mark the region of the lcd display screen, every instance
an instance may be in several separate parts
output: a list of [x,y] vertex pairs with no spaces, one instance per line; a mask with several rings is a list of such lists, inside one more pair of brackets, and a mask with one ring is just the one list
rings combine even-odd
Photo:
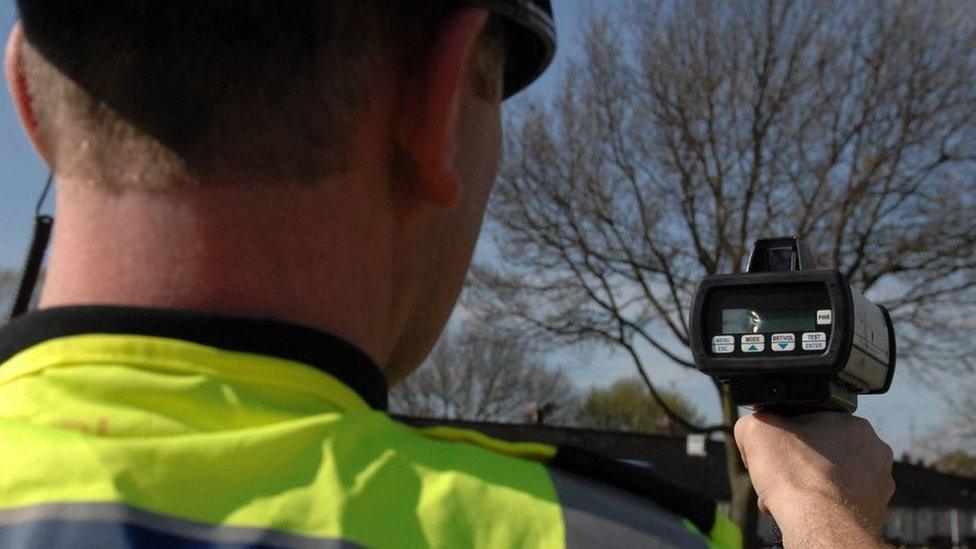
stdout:
[[816,310],[800,308],[779,309],[722,309],[722,334],[758,333],[790,332],[813,331],[816,327]]

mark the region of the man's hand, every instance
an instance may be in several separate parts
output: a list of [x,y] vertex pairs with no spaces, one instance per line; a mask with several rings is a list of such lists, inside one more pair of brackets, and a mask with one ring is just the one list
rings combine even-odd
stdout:
[[890,447],[878,438],[868,421],[843,413],[823,412],[788,418],[766,413],[758,413],[743,417],[735,425],[735,438],[757,493],[760,509],[773,516],[783,533],[784,546],[791,547],[882,547],[880,538],[888,503],[895,489],[891,473],[893,456]]

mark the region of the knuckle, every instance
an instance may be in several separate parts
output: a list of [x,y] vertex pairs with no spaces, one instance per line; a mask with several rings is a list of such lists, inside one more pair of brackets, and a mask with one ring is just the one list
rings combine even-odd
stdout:
[[832,461],[827,461],[810,467],[810,471],[811,475],[818,479],[818,483],[824,485],[834,485],[838,480],[844,476],[844,468],[836,462]]
[[755,428],[755,418],[751,415],[740,417],[735,423],[733,431],[734,437],[737,441],[742,440],[749,437],[749,435]]
[[852,420],[851,424],[857,429],[861,431],[870,432],[872,435],[874,432],[873,426],[871,425],[870,421],[862,417],[856,416],[851,416]]
[[883,472],[890,475],[892,470],[894,459],[894,453],[891,447],[887,443],[877,438],[864,448],[868,459],[879,472]]
[[894,461],[894,452],[890,445],[882,441],[881,446],[882,455],[884,462],[888,465],[889,471]]

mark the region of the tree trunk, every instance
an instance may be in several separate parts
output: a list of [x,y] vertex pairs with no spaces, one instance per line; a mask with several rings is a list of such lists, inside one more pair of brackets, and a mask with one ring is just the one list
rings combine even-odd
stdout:
[[730,429],[725,442],[727,469],[731,493],[729,513],[730,519],[739,526],[743,537],[743,546],[747,549],[762,547],[761,541],[757,534],[758,515],[757,497],[731,431],[738,417],[738,409],[732,401],[728,386],[718,386],[721,397],[723,420]]

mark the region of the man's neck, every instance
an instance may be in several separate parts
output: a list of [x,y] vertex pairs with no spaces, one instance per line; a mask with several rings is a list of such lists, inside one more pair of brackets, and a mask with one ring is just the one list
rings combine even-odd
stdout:
[[[212,311],[233,315],[284,320],[330,332],[357,346],[379,364],[385,364],[403,312],[395,310],[402,297],[394,295],[391,217],[383,215],[386,202],[380,186],[347,181],[300,187],[246,185],[173,188],[167,191],[114,191],[76,181],[61,181],[51,259],[40,307],[97,304]],[[378,210],[365,212],[326,206],[330,204],[369,204]],[[309,208],[310,200],[324,204],[321,210]]]

